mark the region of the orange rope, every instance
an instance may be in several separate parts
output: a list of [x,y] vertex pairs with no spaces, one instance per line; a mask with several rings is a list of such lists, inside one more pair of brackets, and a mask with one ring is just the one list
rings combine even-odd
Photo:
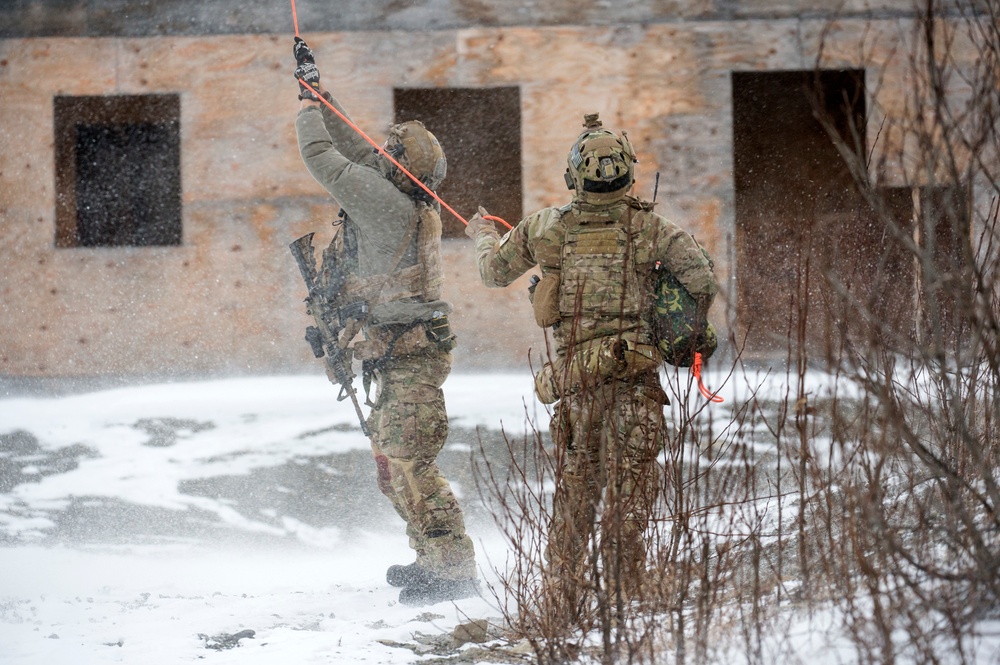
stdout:
[[[414,176],[380,146],[369,137],[356,125],[347,118],[323,97],[319,94],[317,90],[301,79],[297,80],[310,90],[332,111],[389,160],[416,184],[431,196],[436,201],[464,224],[468,226],[468,222],[422,182]],[[295,32],[295,36],[299,37],[299,30],[295,0],[291,0],[292,15]],[[485,219],[498,221],[511,230],[511,225],[501,218],[493,215],[486,215]]]
[[701,353],[695,351],[691,372],[697,382],[699,390],[704,397],[710,401],[716,403],[724,402],[723,398],[708,390],[702,382],[702,371],[703,361]]
[[[315,89],[308,83],[301,78],[297,80],[312,92],[326,106],[386,158],[444,208],[467,226],[467,221],[445,202],[433,191],[411,173],[386,151],[366,134],[354,123],[338,110]],[[512,226],[499,217],[490,215],[485,219],[497,220],[511,230]]]
[[[434,192],[412,174],[378,144],[374,141],[354,123],[337,109],[314,88],[302,79],[297,79],[335,114],[408,177],[455,217],[464,224],[468,225],[467,221],[445,202]],[[696,351],[691,371],[697,382],[699,390],[704,397],[712,402],[719,403],[724,402],[723,398],[709,391],[702,382],[702,355]],[[295,0],[291,0],[291,5],[295,36],[299,36],[299,29],[297,19]],[[484,219],[498,221],[506,227],[512,229],[511,225],[502,218],[492,215],[485,215]]]

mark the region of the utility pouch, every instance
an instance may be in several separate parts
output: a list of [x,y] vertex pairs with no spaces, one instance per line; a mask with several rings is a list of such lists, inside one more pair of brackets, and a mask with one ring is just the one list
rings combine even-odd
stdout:
[[623,349],[624,343],[621,339],[606,336],[584,343],[578,344],[574,350],[567,375],[570,392],[575,392],[587,384],[595,385],[617,376],[624,371],[626,367]]
[[559,358],[553,363],[546,363],[535,378],[536,395],[542,403],[550,404],[565,396],[573,394],[587,387],[595,387],[614,379],[626,379],[657,371],[663,362],[662,357],[655,346],[609,336],[605,336],[576,345],[567,367],[566,358]]
[[431,343],[430,337],[427,331],[428,322],[418,322],[411,324],[392,324],[380,326],[372,326],[366,330],[366,339],[354,343],[354,356],[361,360],[370,362],[377,366],[386,359],[391,357],[398,358],[420,352],[430,347]]
[[367,339],[356,341],[353,345],[353,353],[355,358],[362,361],[378,361],[384,358],[388,353],[390,349],[389,340],[379,336],[372,336]]
[[425,323],[427,337],[443,351],[450,351],[457,346],[457,337],[452,333],[449,320],[447,315],[442,315],[433,318],[429,321]]
[[625,363],[627,376],[636,376],[653,371],[658,371],[664,361],[656,346],[623,341],[623,347],[621,353]]
[[531,298],[535,320],[538,325],[543,328],[549,327],[557,323],[561,320],[559,309],[560,272],[554,271],[546,274],[533,286]]
[[542,368],[535,376],[535,393],[541,403],[546,404],[552,404],[559,400],[562,396],[555,379],[556,373],[552,363],[545,363]]

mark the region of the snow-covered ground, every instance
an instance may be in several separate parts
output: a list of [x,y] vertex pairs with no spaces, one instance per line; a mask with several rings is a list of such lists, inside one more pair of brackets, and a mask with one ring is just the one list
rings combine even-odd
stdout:
[[[403,606],[383,578],[388,565],[412,561],[401,521],[376,489],[370,450],[348,402],[336,402],[336,390],[321,376],[264,377],[156,384],[57,396],[7,396],[0,403],[0,665],[172,664],[177,663],[414,663],[479,647],[451,637],[476,619],[500,624],[501,611],[491,589],[510,553],[477,489],[472,459],[484,455],[501,462],[508,453],[500,430],[513,437],[547,429],[548,415],[533,399],[530,374],[451,375],[445,387],[452,430],[439,462],[462,501],[480,565],[483,597],[417,608]],[[836,612],[790,612],[776,620],[774,634],[760,649],[778,662],[857,663],[857,653],[843,633]],[[777,399],[788,395],[780,376],[732,378],[721,392],[727,403],[713,412],[724,422],[727,406],[741,402],[737,391]],[[1000,664],[1000,623],[988,620],[971,648],[972,663]],[[685,371],[672,378],[673,389],[700,400]],[[823,375],[809,376],[811,395],[828,389]],[[730,662],[764,662],[744,654],[730,652]],[[725,377],[709,373],[706,384],[718,389]]]
[[[412,561],[401,523],[374,485],[374,465],[349,403],[335,401],[336,390],[321,376],[250,378],[140,386],[58,397],[17,397],[0,400],[0,664],[75,665],[122,662],[149,665],[205,660],[216,663],[409,663],[419,660],[420,636],[448,636],[456,625],[475,619],[498,619],[500,614],[486,585],[495,580],[492,562],[504,562],[506,547],[482,506],[468,471],[471,450],[479,450],[477,427],[525,432],[525,403],[531,405],[531,377],[526,375],[451,376],[445,387],[453,430],[442,460],[467,508],[470,532],[477,544],[485,597],[419,608],[404,607],[383,579],[387,565]],[[254,635],[238,639],[238,648],[223,649],[246,629]]]

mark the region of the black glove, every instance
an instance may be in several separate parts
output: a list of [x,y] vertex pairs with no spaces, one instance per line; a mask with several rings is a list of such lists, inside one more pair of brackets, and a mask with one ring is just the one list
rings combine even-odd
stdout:
[[299,99],[304,100],[319,101],[318,96],[301,83],[304,81],[318,91],[320,76],[318,69],[314,63],[305,63],[298,66],[294,71],[294,75],[297,80],[300,80],[299,85],[300,92]]
[[298,66],[308,63],[315,64],[315,59],[312,50],[304,40],[297,36],[294,38],[293,53]]

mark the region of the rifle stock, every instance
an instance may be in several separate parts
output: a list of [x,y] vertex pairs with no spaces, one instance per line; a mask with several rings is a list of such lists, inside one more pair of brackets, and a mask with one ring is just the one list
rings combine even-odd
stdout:
[[312,245],[313,232],[292,241],[289,248],[299,268],[307,288],[306,305],[307,313],[313,317],[315,325],[307,328],[305,339],[309,342],[316,358],[324,358],[327,375],[331,382],[340,386],[338,402],[350,398],[356,412],[363,434],[371,436],[353,384],[355,374],[352,368],[352,354],[347,345],[360,330],[367,312],[367,305],[363,302],[342,306],[334,302],[329,293],[336,293],[344,280],[340,279],[326,289],[319,282],[316,264],[315,250]]

